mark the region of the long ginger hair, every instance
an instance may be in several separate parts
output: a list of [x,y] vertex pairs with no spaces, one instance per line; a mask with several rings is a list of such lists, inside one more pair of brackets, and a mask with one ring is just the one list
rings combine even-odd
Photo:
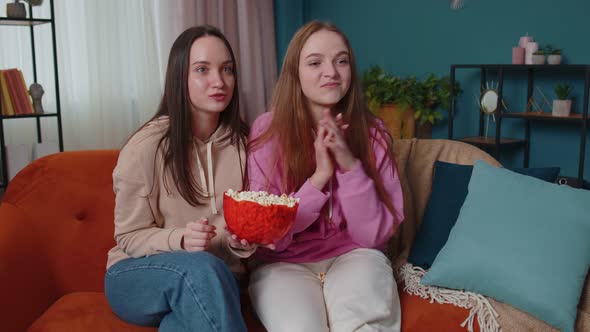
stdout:
[[[272,122],[268,129],[248,144],[248,152],[272,139],[276,140],[279,149],[274,154],[274,161],[270,165],[276,165],[276,170],[282,172],[282,191],[287,193],[297,191],[315,171],[315,152],[313,144],[313,134],[314,122],[299,80],[299,61],[302,48],[311,35],[321,30],[336,32],[342,37],[348,50],[351,73],[351,84],[349,90],[336,106],[335,111],[342,113],[343,119],[349,126],[345,133],[345,138],[352,155],[360,160],[365,171],[374,182],[380,199],[388,208],[397,222],[397,218],[391,199],[386,191],[378,169],[384,165],[376,165],[376,159],[371,147],[374,143],[382,145],[386,150],[386,158],[382,161],[392,163],[392,169],[396,170],[392,147],[393,139],[380,121],[369,111],[364,99],[356,69],[355,59],[349,42],[345,35],[334,25],[319,21],[311,21],[296,32],[287,49],[278,81],[273,94],[271,106],[274,111]],[[373,128],[376,134],[370,134]]]

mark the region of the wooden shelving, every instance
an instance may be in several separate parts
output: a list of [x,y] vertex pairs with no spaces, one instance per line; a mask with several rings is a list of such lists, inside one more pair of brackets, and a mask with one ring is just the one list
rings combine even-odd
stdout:
[[583,114],[575,114],[573,113],[568,116],[553,116],[551,113],[547,112],[503,112],[502,116],[505,118],[520,118],[528,120],[541,120],[561,122],[574,122],[574,123],[583,121]]
[[[496,147],[496,142],[495,137],[483,136],[475,136],[471,137],[465,137],[458,140],[478,146],[487,147]],[[505,146],[514,145],[518,146],[520,145],[524,145],[525,141],[521,139],[505,138],[500,138],[500,144]]]

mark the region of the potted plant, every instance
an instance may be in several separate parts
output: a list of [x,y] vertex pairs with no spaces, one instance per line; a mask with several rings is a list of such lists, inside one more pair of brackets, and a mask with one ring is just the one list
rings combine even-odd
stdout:
[[[439,77],[433,74],[429,74],[417,87],[417,93],[413,94],[413,101],[411,105],[415,111],[415,118],[417,122],[416,131],[418,137],[432,137],[432,125],[437,121],[442,119],[442,114],[439,109],[448,110],[450,106],[451,88],[450,78],[447,76]],[[454,88],[454,95],[457,96],[461,91],[457,82]]]
[[547,55],[547,62],[548,64],[557,65],[561,63],[562,59],[562,49],[558,49],[554,48],[550,45],[547,45],[546,48],[545,52]]
[[553,100],[552,111],[552,116],[569,116],[571,111],[571,100],[569,97],[573,89],[573,87],[568,83],[558,83],[555,87],[554,91],[558,99]]
[[[6,16],[12,18],[26,18],[26,14],[27,14],[25,5],[24,4],[19,2],[19,0],[14,0],[14,2],[12,3],[7,3],[6,6]],[[42,4],[43,0],[23,0],[27,2],[32,6],[39,6]]]
[[409,138],[414,137],[415,126],[413,113],[409,108],[407,103],[403,101],[402,92],[402,78],[385,73],[381,67],[373,66],[366,71],[363,75],[363,85],[365,98],[371,111],[382,119],[391,134],[395,138]]
[[[441,77],[431,74],[421,81],[414,76],[402,78],[385,73],[381,67],[371,67],[364,73],[363,84],[366,98],[373,112],[382,118],[394,136],[404,138],[413,137],[415,131],[417,137],[431,138],[431,126],[438,120],[443,119],[439,107],[448,111],[451,93],[450,79],[446,76]],[[460,93],[459,85],[455,83],[455,96]],[[391,119],[396,120],[401,119],[401,124],[388,122]]]
[[544,64],[546,59],[545,50],[541,49],[540,49],[536,51],[535,51],[532,56],[532,64],[539,65],[540,63],[540,65]]

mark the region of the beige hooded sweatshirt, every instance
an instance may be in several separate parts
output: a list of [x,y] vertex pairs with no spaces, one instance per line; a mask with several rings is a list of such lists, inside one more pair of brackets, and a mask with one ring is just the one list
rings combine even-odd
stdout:
[[163,158],[162,149],[156,154],[157,143],[168,128],[168,117],[162,117],[151,122],[133,136],[121,151],[117,164],[113,172],[113,184],[116,197],[115,214],[115,238],[117,245],[108,252],[107,269],[119,261],[132,257],[136,258],[181,250],[181,240],[186,223],[206,217],[211,225],[215,225],[217,234],[212,240],[208,251],[225,261],[234,273],[244,272],[244,268],[239,259],[251,256],[252,252],[233,249],[228,244],[224,228],[225,224],[223,213],[223,193],[228,189],[240,190],[242,186],[242,173],[239,166],[244,170],[245,152],[242,147],[240,157],[237,146],[231,145],[229,139],[223,140],[231,131],[221,125],[206,142],[194,137],[192,170],[197,182],[210,196],[202,205],[192,206],[181,197],[173,183],[171,176],[167,174],[168,178],[167,187],[164,186],[164,178],[162,170]]

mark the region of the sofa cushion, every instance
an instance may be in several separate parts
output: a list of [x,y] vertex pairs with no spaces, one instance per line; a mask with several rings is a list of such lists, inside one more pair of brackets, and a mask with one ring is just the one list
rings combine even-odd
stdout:
[[[28,332],[52,332],[75,331],[87,331],[100,332],[105,331],[146,332],[151,331],[156,332],[158,328],[143,327],[127,323],[118,318],[111,310],[103,292],[77,292],[68,294],[62,297],[51,306],[41,317],[37,319],[29,329]],[[242,292],[242,310],[249,332],[264,332],[266,331],[256,317],[254,313],[249,306],[249,299],[243,295],[247,292]]]
[[421,225],[423,215],[431,190],[434,162],[438,160],[457,164],[472,165],[475,160],[483,160],[493,165],[501,164],[485,152],[472,145],[463,142],[443,139],[415,139],[402,139],[394,141],[393,147],[404,197],[404,210],[405,218],[390,242],[390,253],[397,266],[403,264],[406,260],[417,231]]
[[77,292],[65,295],[55,302],[41,317],[36,320],[30,328],[28,332],[49,332],[72,331],[135,331],[140,332],[157,331],[157,328],[151,328],[136,326],[125,322],[118,318],[111,310],[106,299],[103,292]]
[[[472,172],[473,166],[435,161],[434,174],[431,194],[425,209],[423,220],[410,251],[408,262],[425,269],[429,269],[436,256],[447,240],[449,234],[456,221],[467,194],[467,189]],[[518,168],[510,169],[518,173],[535,177],[548,182],[555,182],[560,170],[560,167],[546,167],[544,168]]]
[[471,291],[489,296],[518,308],[565,331],[573,331],[577,308],[590,261],[590,192],[549,183],[489,165],[479,160],[475,164],[468,188],[468,194],[455,225],[451,231],[447,242],[436,258],[431,268],[422,279],[421,284]]

